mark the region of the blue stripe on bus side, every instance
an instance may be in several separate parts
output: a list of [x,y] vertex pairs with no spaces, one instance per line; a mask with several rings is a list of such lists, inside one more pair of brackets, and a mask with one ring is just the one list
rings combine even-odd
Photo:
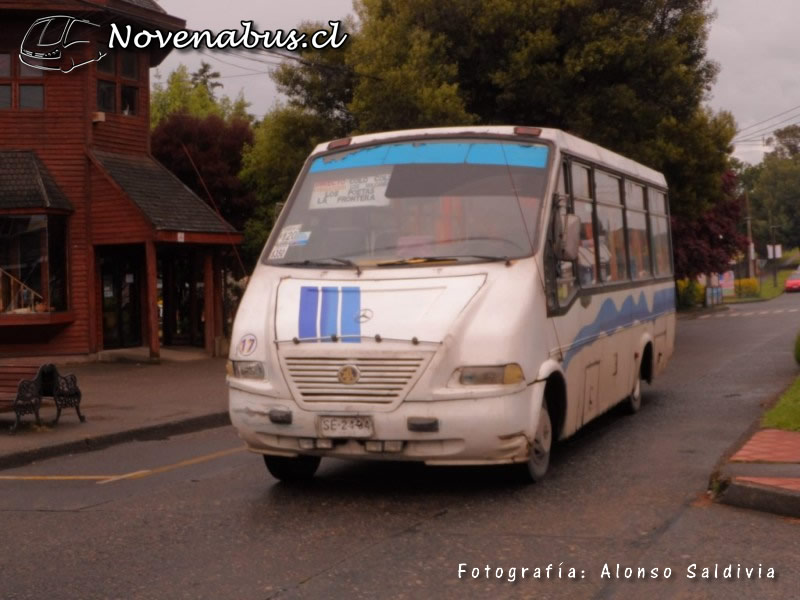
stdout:
[[360,288],[356,287],[342,287],[341,333],[342,341],[348,343],[359,343],[361,334],[361,325],[359,320],[361,309],[361,299]]
[[640,293],[638,301],[634,301],[633,294],[626,297],[619,309],[612,298],[607,298],[602,304],[593,322],[582,327],[564,356],[562,368],[566,369],[572,358],[585,346],[592,343],[602,334],[610,335],[620,328],[629,327],[637,321],[641,322],[650,320],[675,310],[675,293],[673,285],[654,292],[652,310],[648,305],[644,291]]
[[320,314],[320,337],[325,341],[331,341],[323,339],[338,334],[338,320],[339,288],[335,287],[322,287],[322,304]]
[[313,338],[314,339],[318,338],[317,325],[317,319],[319,296],[319,288],[304,286],[301,288],[299,314],[298,328],[298,337],[301,339]]

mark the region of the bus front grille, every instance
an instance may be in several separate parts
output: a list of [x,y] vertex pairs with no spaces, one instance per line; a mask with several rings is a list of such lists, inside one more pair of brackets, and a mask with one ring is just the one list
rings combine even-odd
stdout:
[[[425,361],[425,357],[419,356],[398,358],[394,357],[368,357],[348,358],[303,356],[305,357],[285,357],[283,361],[292,387],[302,400],[309,402],[347,401],[352,402],[391,403],[405,396],[416,378]],[[356,380],[351,382],[345,377],[339,377],[344,367],[356,367],[346,371],[350,375],[357,374]]]

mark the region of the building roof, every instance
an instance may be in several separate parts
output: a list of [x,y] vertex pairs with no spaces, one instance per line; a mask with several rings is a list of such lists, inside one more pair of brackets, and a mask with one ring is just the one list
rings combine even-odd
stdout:
[[72,207],[66,196],[58,186],[47,169],[34,151],[0,151],[0,209],[51,208],[71,211]]
[[211,233],[226,233],[235,232],[234,228],[225,221],[201,199],[168,170],[154,159],[146,155],[126,155],[94,150],[93,154],[105,170],[124,192],[140,209],[157,230]]
[[158,3],[154,0],[123,0],[124,2],[143,8],[163,13],[165,12]]

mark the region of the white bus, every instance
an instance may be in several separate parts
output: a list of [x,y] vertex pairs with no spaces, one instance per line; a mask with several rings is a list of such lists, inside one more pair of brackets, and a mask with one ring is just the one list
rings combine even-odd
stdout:
[[619,402],[635,413],[641,406],[642,381],[649,382],[663,370],[674,348],[675,310],[666,181],[660,173],[560,130],[496,126],[413,130],[364,135],[321,144],[311,153],[284,207],[246,290],[235,320],[228,372],[230,418],[250,450],[263,454],[268,470],[282,481],[312,477],[323,457],[422,461],[430,465],[520,464],[519,471],[534,482],[546,475],[553,441],[565,438]]

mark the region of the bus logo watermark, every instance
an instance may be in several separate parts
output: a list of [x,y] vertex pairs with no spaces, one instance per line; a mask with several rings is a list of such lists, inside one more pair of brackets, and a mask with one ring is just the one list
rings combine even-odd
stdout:
[[[348,38],[348,34],[340,31],[341,21],[328,21],[329,29],[321,29],[309,34],[296,30],[256,31],[252,21],[241,21],[242,30],[229,29],[216,33],[209,30],[193,31],[188,30],[168,31],[146,29],[135,32],[130,24],[120,28],[117,24],[110,24],[110,35],[106,46],[111,49],[146,49],[155,43],[161,50],[169,47],[177,49],[200,48],[225,50],[238,48],[253,49],[278,49],[294,51],[310,48],[320,49],[341,47]],[[20,46],[19,58],[22,63],[35,69],[68,73],[77,68],[100,60],[108,54],[102,45],[87,56],[85,49],[97,35],[100,26],[85,19],[64,15],[54,15],[36,20],[27,31]]]
[[89,44],[92,35],[99,26],[87,20],[64,15],[56,15],[38,19],[33,23],[25,35],[20,47],[19,58],[22,63],[34,69],[67,73],[77,68],[101,59],[107,54],[99,49],[87,59],[83,49],[85,44]]

